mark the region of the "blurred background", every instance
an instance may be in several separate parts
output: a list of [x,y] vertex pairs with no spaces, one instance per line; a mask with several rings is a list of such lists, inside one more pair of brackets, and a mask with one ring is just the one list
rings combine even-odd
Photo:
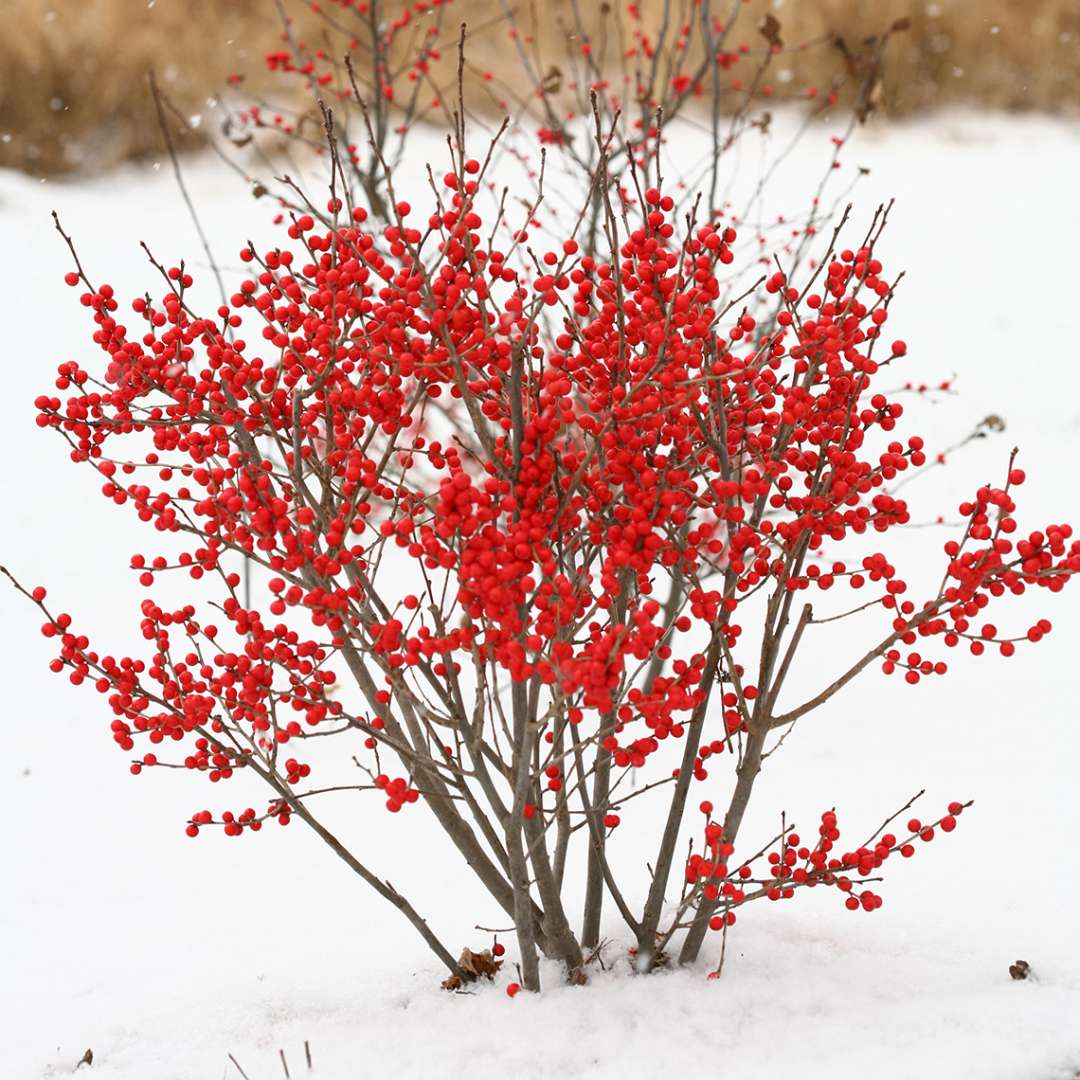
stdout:
[[[312,0],[3,0],[0,41],[0,164],[40,176],[74,172],[91,173],[161,152],[161,139],[146,76],[152,67],[165,93],[196,129],[189,146],[221,129],[213,110],[231,81],[251,97],[273,92],[275,76],[266,69],[265,53],[282,47],[282,10],[288,11],[296,37],[328,38],[326,18],[360,18],[367,4],[326,0],[323,14]],[[838,63],[868,37],[903,19],[906,29],[891,42],[881,74],[877,115],[896,118],[952,104],[1064,114],[1080,112],[1080,2],[1069,0],[747,0],[740,14],[739,34],[752,38],[765,17],[778,19],[787,46],[779,78],[803,86],[830,79]],[[509,84],[520,77],[518,55],[508,44],[505,11],[511,7],[545,45],[562,49],[575,17],[573,0],[455,0],[445,22],[452,40],[457,22],[468,20],[473,38],[469,58]],[[590,31],[611,11],[605,0],[585,0],[577,5],[577,15]],[[640,0],[643,22],[657,26],[664,16],[665,0]],[[669,0],[667,7],[676,19],[689,0]],[[392,14],[410,5],[396,2],[386,6]]]

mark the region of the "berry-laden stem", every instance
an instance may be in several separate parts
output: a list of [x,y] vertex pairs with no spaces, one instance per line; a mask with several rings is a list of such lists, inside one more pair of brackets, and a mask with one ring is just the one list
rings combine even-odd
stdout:
[[[731,799],[723,820],[723,835],[726,842],[734,846],[757,777],[761,770],[762,757],[768,728],[764,726],[750,733],[742,762],[736,769],[737,780]],[[703,899],[682,945],[678,959],[680,964],[691,964],[695,962],[704,940],[709,925],[709,921],[716,907],[716,902]]]
[[703,728],[720,661],[722,628],[717,627],[713,632],[701,681],[704,691],[703,699],[696,708],[688,726],[678,778],[672,795],[648,894],[638,933],[638,949],[641,960],[647,968],[655,960],[655,940],[663,908],[665,894],[673,863],[676,844],[679,836]]

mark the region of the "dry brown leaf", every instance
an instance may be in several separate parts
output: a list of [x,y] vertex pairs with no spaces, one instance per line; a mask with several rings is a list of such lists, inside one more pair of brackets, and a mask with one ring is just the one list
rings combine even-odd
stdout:
[[783,47],[783,42],[780,36],[780,24],[778,19],[769,12],[761,20],[758,28],[760,33],[764,36],[771,46],[779,49]]
[[466,947],[458,958],[458,966],[461,972],[450,976],[441,983],[442,988],[449,991],[459,991],[464,984],[482,977],[492,980],[502,965],[502,960],[496,959],[488,948],[478,953]]
[[854,106],[855,113],[860,123],[865,123],[870,114],[880,106],[884,97],[882,78],[880,72],[876,71],[864,88]]
[[541,90],[546,94],[553,94],[558,93],[562,86],[562,74],[561,70],[558,66],[552,65],[544,77],[541,83]]
[[490,950],[484,950],[478,953],[465,948],[459,958],[458,963],[462,970],[475,978],[483,976],[491,980],[500,968],[503,962],[494,958]]

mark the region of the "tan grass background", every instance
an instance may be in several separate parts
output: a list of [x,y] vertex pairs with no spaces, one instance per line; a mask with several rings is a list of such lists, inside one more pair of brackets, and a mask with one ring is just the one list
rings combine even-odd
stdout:
[[[275,0],[0,0],[0,164],[42,175],[72,170],[96,171],[126,159],[161,153],[160,137],[146,83],[146,72],[153,67],[171,99],[189,116],[213,118],[209,105],[231,71],[244,72],[250,89],[263,92],[270,84],[261,57],[281,41]],[[1080,112],[1080,0],[748,0],[740,17],[740,38],[755,40],[755,25],[769,11],[779,19],[788,44],[839,32],[852,43],[902,17],[910,18],[910,28],[891,43],[884,75],[884,111],[896,116],[954,103],[1055,112]],[[503,25],[479,32],[470,47],[470,58],[520,84],[521,76]],[[836,50],[825,45],[783,58],[779,68],[790,70],[793,86],[825,79],[837,66]],[[570,0],[519,0],[518,7],[537,11],[545,48],[555,60],[563,47],[560,16],[568,12]],[[478,27],[500,10],[499,0],[455,0],[447,26],[464,19]],[[302,34],[312,17],[302,0],[284,0]],[[579,0],[591,19],[600,19],[600,0]],[[641,0],[647,17],[655,17],[663,0]],[[387,0],[389,11],[404,0]]]

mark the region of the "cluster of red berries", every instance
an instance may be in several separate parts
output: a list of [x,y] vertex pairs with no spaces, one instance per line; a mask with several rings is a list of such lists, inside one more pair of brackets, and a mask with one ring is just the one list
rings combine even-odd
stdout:
[[[939,830],[952,833],[962,812],[970,803],[950,802],[945,815],[929,825],[914,817],[907,822],[908,836],[902,838],[883,829],[870,843],[838,855],[832,854],[841,835],[835,811],[823,812],[816,842],[807,845],[796,831],[786,827],[770,849],[764,849],[733,870],[728,869],[735,848],[724,840],[723,825],[711,820],[713,804],[705,800],[700,806],[707,820],[704,832],[705,855],[692,852],[685,866],[685,880],[705,902],[721,911],[710,918],[709,925],[714,932],[735,923],[734,909],[748,900],[764,897],[773,901],[791,899],[797,888],[823,885],[837,888],[845,896],[844,905],[849,910],[875,911],[884,901],[874,890],[858,887],[876,879],[871,877],[895,852],[908,859],[916,852],[915,841],[931,842]],[[768,871],[764,877],[754,866],[764,857]]]
[[219,821],[215,821],[210,811],[205,810],[194,813],[186,829],[186,834],[190,837],[199,836],[200,828],[216,824],[221,826],[225,836],[240,836],[246,829],[256,833],[262,828],[262,819],[257,816],[255,810],[249,807],[237,815],[230,811],[224,811]]
[[[241,253],[260,268],[211,319],[189,309],[190,274],[173,267],[163,299],[132,305],[145,330],[137,336],[117,321],[118,301],[108,285],[82,293],[108,361],[101,379],[66,361],[57,381],[72,396],[38,398],[39,424],[57,428],[102,477],[104,497],[132,508],[160,532],[197,539],[176,557],[136,555],[131,562],[146,585],[167,571],[219,576],[228,594],[221,607],[240,644],[228,649],[190,605],[169,612],[146,600],[141,631],[154,650],[148,661],[99,657],[61,614],[43,628],[61,644],[57,665],[108,695],[119,745],[199,737],[184,765],[226,780],[248,755],[217,736],[235,727],[253,732],[258,745],[281,744],[327,722],[361,727],[372,749],[384,734],[385,717],[351,718],[326,693],[337,678],[327,664],[350,641],[386,664],[387,705],[400,673],[420,668],[445,681],[462,670],[455,657],[481,656],[518,681],[536,677],[570,702],[574,716],[614,714],[614,731],[602,741],[617,768],[640,769],[703,700],[704,656],[676,645],[719,621],[729,649],[739,647],[739,601],[770,579],[787,590],[879,587],[879,604],[895,616],[882,666],[914,683],[947,667],[910,647],[929,637],[1012,653],[1017,637],[1001,637],[993,624],[969,628],[992,600],[1036,585],[1056,592],[1080,566],[1080,548],[1067,525],[1053,525],[1014,541],[1013,490],[1025,477],[1015,468],[1002,488],[984,487],[960,507],[968,522],[963,537],[946,545],[948,583],[939,596],[917,605],[885,553],[803,566],[797,556],[908,522],[907,504],[887,492],[889,481],[926,460],[917,435],[868,453],[874,431],[892,432],[903,407],[870,390],[892,290],[872,249],[844,250],[826,264],[822,291],[804,298],[776,271],[764,291],[782,304],[773,330],[745,312],[722,334],[716,310],[736,230],[702,223],[678,241],[674,200],[653,187],[642,193],[641,220],[609,264],[568,241],[540,255],[541,272],[528,275],[484,239],[477,204],[481,164],[471,160],[444,177],[445,203],[426,223],[440,256],[434,269],[420,261],[421,230],[405,226],[413,208],[398,203],[400,225],[367,232],[362,211],[335,228],[301,215],[288,229],[300,248]],[[365,578],[390,543],[430,573],[447,575],[466,620],[454,626],[428,624],[415,591],[394,611],[375,612]],[[270,570],[271,616],[301,609],[330,642],[309,639],[238,602],[239,575],[221,567],[229,550],[257,559]],[[440,397],[491,427],[480,464],[418,424],[418,403]],[[756,689],[747,683],[722,695],[723,735],[701,744],[694,776],[745,727]],[[673,622],[651,594],[660,568],[696,583]],[[540,344],[536,319],[555,304],[569,312],[550,349]],[[629,667],[656,656],[669,667],[649,685],[624,688]],[[113,444],[149,435],[146,480]],[[314,506],[295,478],[316,462],[326,478],[323,503]],[[395,477],[369,448],[376,434],[394,446],[400,466]],[[251,317],[272,353],[260,358],[236,331]],[[418,796],[403,780],[385,785],[392,812]],[[560,792],[564,765],[546,765],[545,788]],[[726,591],[696,584],[717,568],[729,577]],[[257,452],[260,439],[281,446],[281,463]],[[290,784],[307,775],[294,759],[285,769]],[[1025,636],[1036,641],[1051,628],[1041,619]],[[629,606],[620,600],[629,577],[635,585]],[[902,357],[907,345],[895,340],[887,357]],[[569,555],[588,570],[567,570]]]
[[375,778],[375,786],[387,794],[386,809],[395,813],[401,810],[403,805],[415,803],[419,797],[419,791],[411,786],[406,778],[398,777],[392,779],[382,773]]

